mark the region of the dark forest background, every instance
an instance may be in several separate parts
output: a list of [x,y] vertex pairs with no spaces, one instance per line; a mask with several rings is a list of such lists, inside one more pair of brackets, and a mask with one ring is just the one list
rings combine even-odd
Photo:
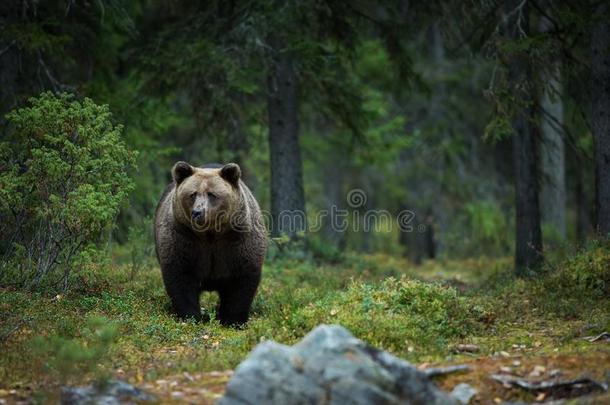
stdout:
[[[6,0],[0,6],[0,140],[12,143],[21,127],[6,117],[7,112],[28,105],[27,99],[44,91],[75,94],[75,99],[91,98],[97,105],[109,105],[113,125],[123,125],[121,135],[127,148],[139,153],[126,173],[136,185],[113,222],[110,240],[119,245],[149,235],[153,210],[174,162],[238,162],[261,205],[275,217],[283,210],[305,210],[311,220],[320,209],[346,208],[349,190],[361,189],[367,196],[360,210],[383,209],[395,215],[404,209],[415,211],[415,232],[402,232],[386,223],[374,232],[336,232],[327,221],[319,232],[287,234],[299,240],[311,254],[330,258],[345,250],[399,254],[418,262],[426,258],[516,255],[516,269],[523,274],[539,267],[545,251],[581,243],[598,232],[610,231],[610,126],[609,10],[605,1],[558,2],[554,1],[349,1],[138,1]],[[4,159],[5,174],[15,153]]]

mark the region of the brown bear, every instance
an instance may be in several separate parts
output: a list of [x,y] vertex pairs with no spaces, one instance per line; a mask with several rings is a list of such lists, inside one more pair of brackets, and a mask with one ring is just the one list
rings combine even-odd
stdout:
[[218,291],[220,301],[216,316],[223,325],[240,325],[247,322],[251,305],[258,287],[267,244],[266,234],[259,206],[251,192],[241,179],[241,170],[237,164],[231,163],[225,165],[213,164],[195,167],[185,162],[177,162],[172,169],[173,182],[167,186],[158,204],[155,215],[155,245],[165,287],[175,312],[182,319],[208,320],[201,314],[199,298],[202,291]]

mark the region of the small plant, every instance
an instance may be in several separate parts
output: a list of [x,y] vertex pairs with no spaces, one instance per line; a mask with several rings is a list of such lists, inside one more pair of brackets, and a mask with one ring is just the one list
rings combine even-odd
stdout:
[[44,281],[65,290],[68,286],[71,272],[84,254],[89,257],[113,223],[121,206],[134,186],[127,170],[134,166],[135,154],[128,150],[121,138],[122,126],[113,124],[108,105],[99,106],[86,97],[82,102],[67,94],[56,95],[47,92],[30,99],[31,106],[14,111],[6,115],[12,130],[7,136],[10,142],[0,143],[0,255],[3,259],[0,265],[0,283],[22,286],[32,289],[39,287]]
[[270,260],[282,259],[303,260],[307,260],[311,259],[311,252],[308,251],[307,240],[304,234],[300,233],[296,237],[291,239],[290,237],[284,234],[278,237],[271,238],[267,254],[267,259]]
[[130,250],[129,259],[130,257],[130,279],[133,280],[143,267],[149,263],[154,254],[153,249],[154,245],[152,228],[153,230],[152,217],[146,217],[144,220],[135,225],[130,226],[128,232],[128,246]]
[[32,350],[40,360],[44,368],[58,374],[61,381],[65,383],[75,376],[97,371],[96,377],[101,378],[105,377],[98,366],[103,360],[116,336],[117,328],[115,324],[109,322],[105,317],[89,317],[81,335],[82,339],[71,339],[57,335],[48,337],[36,336],[31,340]]
[[468,231],[464,232],[458,232],[451,235],[451,244],[461,246],[460,255],[472,256],[486,254],[506,255],[512,252],[512,233],[507,231],[512,228],[512,224],[506,220],[507,216],[498,203],[494,201],[480,200],[476,200],[466,204],[463,214],[457,218],[462,228]]

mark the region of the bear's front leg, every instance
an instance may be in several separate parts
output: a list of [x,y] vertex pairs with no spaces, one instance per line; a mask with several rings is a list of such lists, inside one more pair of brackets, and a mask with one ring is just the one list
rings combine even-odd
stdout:
[[260,272],[254,272],[253,274],[245,276],[246,275],[230,279],[222,283],[218,290],[220,301],[219,307],[217,313],[217,318],[223,326],[241,326],[248,321],[250,308],[260,281]]
[[192,319],[198,321],[206,321],[210,318],[202,316],[199,301],[200,291],[200,283],[197,278],[188,273],[172,269],[168,271],[163,271],[163,279],[167,293],[170,298],[174,312],[180,319]]

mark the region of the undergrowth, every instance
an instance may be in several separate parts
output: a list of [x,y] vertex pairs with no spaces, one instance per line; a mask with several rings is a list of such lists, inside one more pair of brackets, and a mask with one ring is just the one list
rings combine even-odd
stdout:
[[[430,262],[416,268],[402,259],[381,255],[347,255],[333,265],[314,261],[276,258],[265,265],[263,280],[253,307],[251,320],[244,330],[221,327],[216,321],[205,324],[180,322],[172,316],[157,266],[148,266],[133,273],[130,263],[99,268],[81,289],[62,295],[22,292],[5,288],[0,295],[0,382],[8,387],[17,382],[45,385],[80,381],[120,371],[137,382],[185,371],[206,371],[234,368],[258,342],[269,339],[292,345],[319,323],[336,323],[346,326],[355,336],[413,362],[456,360],[455,345],[474,341],[480,346],[482,355],[510,349],[516,344],[526,345],[534,350],[583,350],[581,334],[610,329],[610,307],[608,298],[610,251],[607,245],[597,243],[563,261],[550,262],[546,273],[538,279],[519,280],[512,276],[510,260],[486,259]],[[216,294],[202,295],[202,308],[213,316],[217,302]]]

